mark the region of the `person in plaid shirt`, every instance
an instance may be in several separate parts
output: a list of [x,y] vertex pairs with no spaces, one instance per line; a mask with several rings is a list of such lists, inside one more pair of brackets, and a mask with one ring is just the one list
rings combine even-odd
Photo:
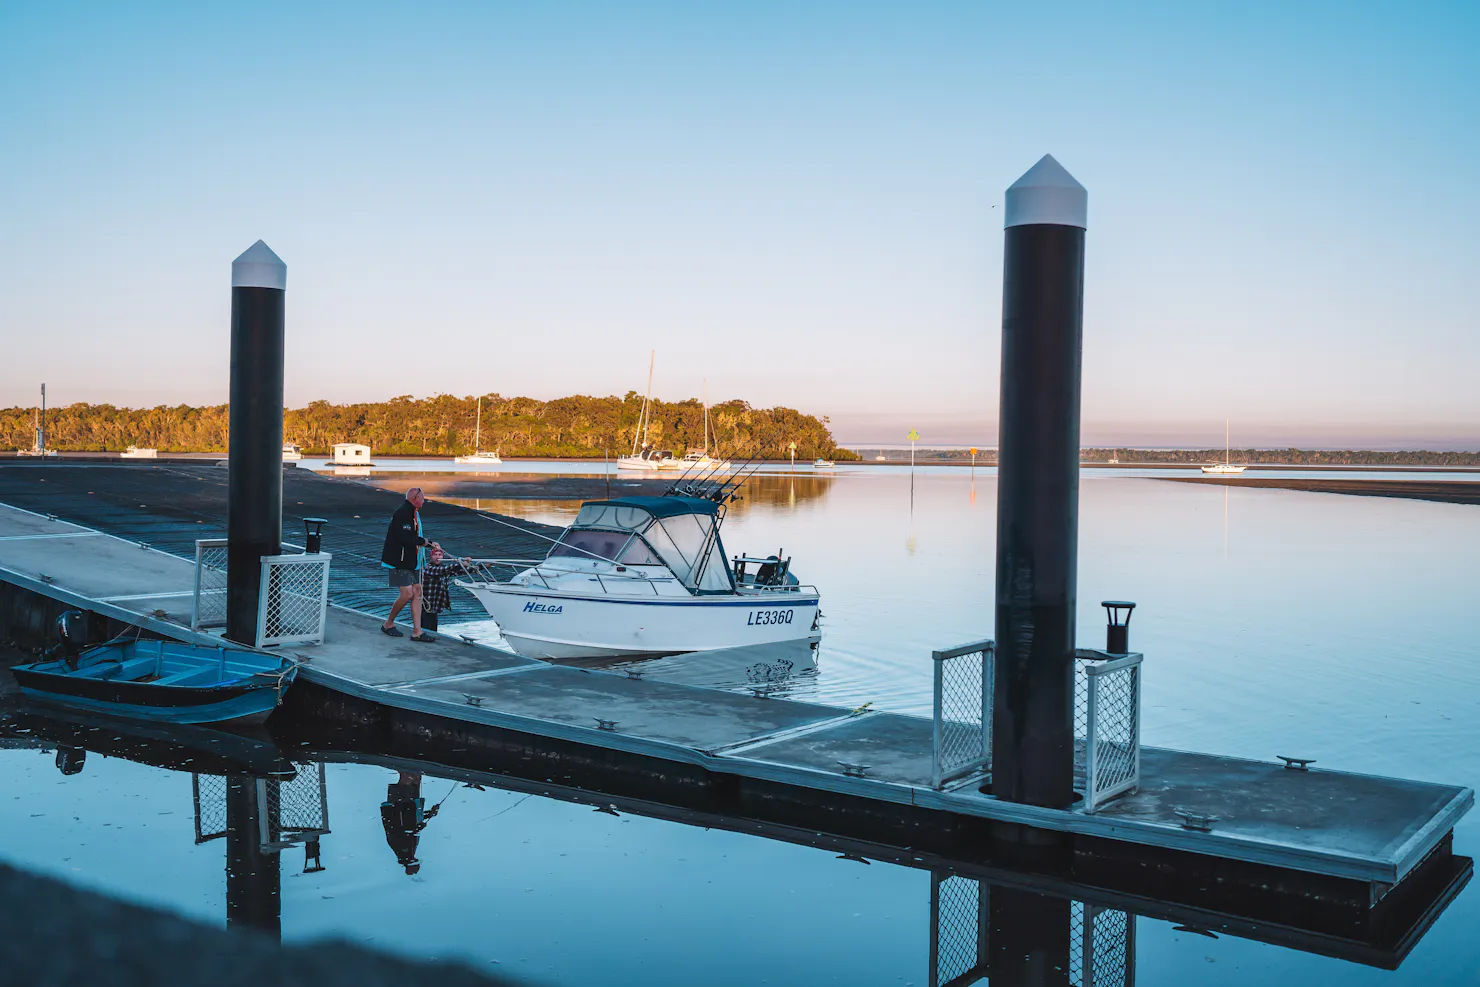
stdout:
[[438,613],[450,608],[450,581],[453,575],[466,573],[469,560],[447,560],[441,547],[434,544],[429,551],[427,563],[422,571],[421,625],[425,630],[436,631],[438,627]]

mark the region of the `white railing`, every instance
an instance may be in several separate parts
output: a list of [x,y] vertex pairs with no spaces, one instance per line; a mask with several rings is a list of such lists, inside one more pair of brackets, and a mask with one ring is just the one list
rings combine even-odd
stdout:
[[331,553],[262,556],[256,637],[256,647],[290,644],[323,643],[327,612]]
[[227,539],[200,539],[195,542],[196,548],[191,630],[199,630],[225,626],[227,622]]
[[932,788],[939,789],[952,780],[985,768],[990,763],[991,745],[995,646],[992,640],[983,640],[932,653],[934,669],[934,695]]
[[[1110,799],[1138,788],[1140,775],[1141,653],[1118,655],[1096,650],[1076,649],[1074,691],[1075,785],[1083,796],[1084,811],[1093,812]],[[931,786],[938,790],[955,779],[991,768],[995,644],[988,639],[934,653],[932,764]]]
[[1080,648],[1076,652],[1075,687],[1075,732],[1076,760],[1080,759],[1082,750],[1084,807],[1086,812],[1093,812],[1111,798],[1136,789],[1139,784],[1141,753],[1140,749],[1141,677],[1142,653],[1120,655]]

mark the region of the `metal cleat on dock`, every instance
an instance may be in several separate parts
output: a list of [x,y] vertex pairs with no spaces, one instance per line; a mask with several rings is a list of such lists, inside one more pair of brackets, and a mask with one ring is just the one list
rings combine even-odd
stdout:
[[840,760],[837,762],[846,776],[863,778],[871,766],[863,763],[849,762]]
[[1290,770],[1305,771],[1309,770],[1308,765],[1315,763],[1316,759],[1291,757],[1280,755],[1276,755],[1279,759],[1285,762],[1284,767]]
[[596,720],[599,730],[613,732],[617,731],[617,725],[618,721],[604,719],[597,717],[592,718]]
[[54,577],[43,572],[38,574],[38,577],[42,583],[50,585],[54,582]]
[[1194,812],[1184,808],[1174,807],[1173,811],[1182,821],[1182,828],[1202,832],[1213,832],[1213,823],[1221,818],[1217,815]]
[[483,702],[483,697],[471,694],[464,693],[465,702],[469,705],[474,706],[482,706]]
[[631,680],[642,680],[644,673],[642,670],[634,669],[626,669],[625,672],[626,677]]
[[142,541],[138,543],[140,548],[143,550],[150,550],[151,546],[151,543]]

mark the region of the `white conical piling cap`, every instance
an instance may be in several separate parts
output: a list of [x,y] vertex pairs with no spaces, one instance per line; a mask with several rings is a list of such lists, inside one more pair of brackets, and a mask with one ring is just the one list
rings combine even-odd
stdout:
[[1087,191],[1050,155],[1046,155],[1005,191],[1004,228],[1027,225],[1062,225],[1087,229]]
[[232,287],[254,287],[286,290],[286,264],[260,239],[232,262]]

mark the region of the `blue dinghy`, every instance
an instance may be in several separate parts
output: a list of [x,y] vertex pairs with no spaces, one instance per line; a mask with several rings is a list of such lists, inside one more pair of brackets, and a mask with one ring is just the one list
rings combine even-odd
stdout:
[[168,723],[261,722],[274,711],[296,676],[298,665],[280,658],[223,646],[207,647],[168,641],[137,640],[99,645],[83,651],[76,659],[50,660],[12,668],[23,693],[35,699],[120,716]]

